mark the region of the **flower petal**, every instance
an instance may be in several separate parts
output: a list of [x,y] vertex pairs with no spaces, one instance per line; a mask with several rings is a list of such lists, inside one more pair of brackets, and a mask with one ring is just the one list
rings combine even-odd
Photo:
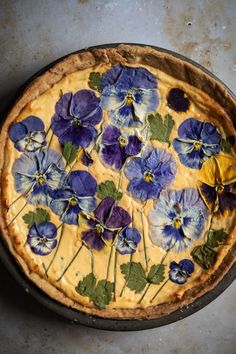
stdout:
[[105,247],[105,245],[100,236],[97,235],[94,230],[90,229],[90,230],[82,232],[82,239],[85,244],[90,248],[100,251],[101,250]]
[[127,163],[125,167],[125,171],[124,171],[127,178],[131,180],[134,178],[139,178],[139,179],[143,178],[144,170],[144,164],[142,159],[140,158],[133,158]]
[[142,146],[142,142],[137,136],[133,135],[130,135],[128,139],[128,143],[125,147],[125,151],[128,156],[138,155],[141,150]]
[[98,219],[104,226],[110,214],[112,208],[115,203],[115,201],[114,199],[110,197],[105,197],[107,198],[104,198],[95,210],[94,213],[95,218]]
[[113,145],[118,143],[118,139],[121,135],[121,134],[120,130],[116,127],[112,125],[107,125],[104,129],[102,137],[102,144],[107,145]]
[[77,196],[82,197],[94,196],[96,192],[97,188],[97,183],[95,179],[89,172],[85,171],[73,171],[69,174],[68,179],[68,183],[74,191],[75,192]]
[[128,212],[121,207],[117,206],[114,206],[112,209],[110,214],[105,224],[108,228],[122,228],[126,226],[131,223],[131,218]]

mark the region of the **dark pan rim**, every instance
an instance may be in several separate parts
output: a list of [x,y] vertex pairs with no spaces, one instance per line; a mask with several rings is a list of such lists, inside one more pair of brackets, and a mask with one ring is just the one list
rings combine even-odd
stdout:
[[[75,323],[98,329],[114,331],[133,331],[150,329],[166,325],[182,319],[198,311],[207,305],[219,296],[233,281],[236,277],[236,262],[230,269],[224,277],[215,288],[206,293],[187,306],[171,313],[155,319],[131,320],[119,320],[102,318],[89,315],[67,307],[56,301],[51,298],[28,279],[15,260],[1,238],[0,241],[0,257],[3,263],[10,273],[23,288],[45,307],[63,317]],[[15,95],[11,98],[6,107],[0,116],[1,126],[10,109],[26,87],[34,80],[48,70],[57,63],[70,55],[98,48],[111,48],[123,44],[143,46],[148,46],[160,52],[166,53],[193,65],[223,85],[233,99],[236,98],[232,91],[219,79],[215,75],[199,64],[191,60],[184,56],[167,49],[146,44],[132,43],[114,43],[110,44],[106,44],[89,47],[70,53],[54,61],[40,70],[29,78],[17,91]]]

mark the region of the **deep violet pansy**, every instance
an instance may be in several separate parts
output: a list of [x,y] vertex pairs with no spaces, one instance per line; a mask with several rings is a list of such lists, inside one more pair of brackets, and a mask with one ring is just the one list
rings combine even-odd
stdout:
[[57,235],[57,229],[55,225],[53,223],[45,221],[46,222],[43,222],[38,225],[34,224],[29,230],[29,232],[27,238],[27,242],[34,254],[45,256],[51,253],[54,248],[56,247],[57,243],[56,237]]
[[116,65],[102,76],[101,85],[102,96],[101,97],[101,107],[109,112],[109,116],[114,124],[121,127],[142,126],[145,121],[146,114],[155,111],[159,103],[159,98],[157,92],[157,81],[155,77],[151,72],[144,68],[139,68],[123,67],[120,65]]
[[10,126],[9,131],[9,137],[14,143],[15,148],[19,151],[24,152],[35,152],[47,144],[45,140],[46,134],[44,130],[44,125],[43,121],[39,118],[35,116],[29,116],[20,122],[15,123]]
[[175,283],[180,284],[184,284],[190,276],[194,271],[194,265],[192,261],[188,259],[184,259],[177,263],[174,261],[171,262],[169,268],[169,280],[170,280]]
[[56,104],[55,113],[52,119],[51,127],[55,135],[58,136],[60,144],[62,145],[69,141],[76,146],[85,148],[89,146],[93,139],[97,138],[97,131],[94,126],[100,123],[102,118],[102,108],[99,106],[100,100],[92,90],[80,90],[74,94],[70,92],[63,95]]
[[167,103],[169,107],[173,110],[177,112],[185,112],[189,109],[190,103],[190,102],[186,94],[182,89],[178,88],[172,88],[169,92],[167,96]]

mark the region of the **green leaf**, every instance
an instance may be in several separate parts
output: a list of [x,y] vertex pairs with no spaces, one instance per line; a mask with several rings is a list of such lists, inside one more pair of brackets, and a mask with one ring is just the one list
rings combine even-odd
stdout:
[[97,285],[92,297],[93,302],[99,307],[102,308],[106,308],[106,306],[110,303],[112,299],[112,295],[114,290],[114,283],[112,283],[106,280],[100,280]]
[[150,140],[157,140],[161,142],[165,142],[170,144],[170,135],[173,127],[175,123],[171,115],[168,114],[163,117],[158,113],[154,114],[156,115],[152,114],[148,116],[148,120],[150,127],[151,136]]
[[78,151],[78,147],[70,142],[71,141],[69,141],[65,143],[63,147],[63,153],[62,153],[67,163],[70,164],[76,159],[77,151]]
[[99,92],[101,92],[100,83],[101,85],[101,74],[98,72],[91,72],[89,76],[89,80],[88,84],[90,88]]
[[22,217],[26,225],[27,224],[29,229],[30,228],[35,224],[36,225],[38,225],[43,222],[48,221],[50,220],[50,216],[48,212],[44,209],[40,208],[36,208],[35,212],[31,211],[26,214]]
[[195,247],[191,253],[192,256],[194,261],[201,266],[204,270],[208,270],[209,268],[215,264],[217,257],[217,253],[207,245],[203,244],[205,245],[202,245]]
[[80,281],[79,282],[77,287],[75,287],[75,289],[80,295],[88,297],[89,297],[91,301],[93,298],[93,294],[95,289],[96,283],[96,279],[92,272],[86,276]]
[[127,286],[136,293],[138,293],[142,292],[145,287],[147,283],[145,272],[140,262],[139,263],[135,262],[129,262],[125,264],[122,264],[120,267],[121,271],[127,283]]
[[153,265],[150,270],[147,277],[148,282],[154,284],[159,284],[164,281],[164,267],[166,267],[162,264],[156,264],[158,265]]
[[235,142],[235,137],[233,136],[228,136],[230,137],[226,137],[226,139],[222,138],[221,141],[221,150],[226,153],[229,153],[232,147],[234,146]]
[[225,241],[227,237],[227,233],[223,230],[225,229],[222,229],[218,230],[209,230],[207,233],[207,240],[206,244],[210,247],[217,247]]
[[117,190],[115,185],[113,181],[108,180],[102,183],[97,186],[97,194],[98,198],[103,199],[109,196],[110,197],[114,198],[115,200],[119,200],[121,199],[123,194]]

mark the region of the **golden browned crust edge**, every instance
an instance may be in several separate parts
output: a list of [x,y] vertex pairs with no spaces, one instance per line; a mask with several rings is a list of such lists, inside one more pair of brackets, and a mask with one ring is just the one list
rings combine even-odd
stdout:
[[[10,124],[14,121],[27,104],[46,91],[65,76],[73,72],[94,66],[100,64],[140,64],[149,65],[163,71],[179,80],[185,81],[193,86],[198,88],[215,99],[223,109],[218,112],[225,120],[234,120],[236,116],[236,103],[224,86],[208,75],[189,63],[180,60],[167,53],[161,52],[149,47],[141,47],[137,45],[129,45],[121,44],[114,48],[104,48],[94,49],[90,51],[70,55],[58,63],[31,83],[24,91],[9,113],[1,131],[0,144],[1,148],[0,155],[0,164],[1,182],[4,184],[3,172],[5,164],[7,164],[7,158],[4,154],[8,128]],[[6,202],[1,190],[0,227],[5,241],[11,253],[17,261],[28,278],[52,298],[67,306],[91,315],[108,318],[129,319],[157,318],[190,304],[195,300],[207,292],[213,289],[217,285],[232,266],[236,260],[236,239],[220,265],[213,274],[211,274],[207,281],[192,288],[185,292],[181,298],[171,302],[145,308],[127,309],[99,309],[96,307],[88,307],[80,304],[72,300],[45,279],[35,272],[30,270],[24,260],[17,252],[8,234],[6,223]],[[235,228],[231,233],[235,235]]]

